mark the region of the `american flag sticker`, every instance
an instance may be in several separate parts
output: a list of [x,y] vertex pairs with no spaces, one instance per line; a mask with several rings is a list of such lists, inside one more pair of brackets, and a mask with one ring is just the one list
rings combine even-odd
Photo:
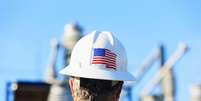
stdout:
[[94,48],[94,52],[92,62],[92,64],[105,64],[107,68],[117,69],[116,68],[116,54],[115,54],[109,50],[108,49],[100,48]]

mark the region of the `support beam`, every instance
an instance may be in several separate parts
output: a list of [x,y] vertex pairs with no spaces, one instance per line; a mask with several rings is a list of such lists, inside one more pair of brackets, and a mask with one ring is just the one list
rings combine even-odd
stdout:
[[154,77],[151,81],[152,82],[148,83],[149,85],[144,88],[141,93],[142,97],[143,96],[149,95],[154,88],[156,84],[157,85],[162,79],[162,77],[163,79],[171,68],[172,70],[173,65],[183,56],[183,54],[187,52],[187,45],[182,43],[183,44],[179,44],[178,50],[170,57],[164,65]]

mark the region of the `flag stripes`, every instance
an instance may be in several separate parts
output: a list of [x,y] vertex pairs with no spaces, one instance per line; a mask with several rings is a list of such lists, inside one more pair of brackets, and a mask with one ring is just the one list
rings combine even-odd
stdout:
[[92,62],[92,64],[105,64],[107,68],[111,68],[116,69],[116,54],[115,54],[109,50],[108,49],[100,48],[94,48],[94,52]]

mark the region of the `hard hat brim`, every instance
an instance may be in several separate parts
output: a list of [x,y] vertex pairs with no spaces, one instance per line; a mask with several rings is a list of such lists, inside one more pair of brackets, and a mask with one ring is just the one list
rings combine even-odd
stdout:
[[99,69],[92,69],[96,67],[91,66],[88,66],[83,68],[79,68],[67,66],[68,67],[66,67],[60,71],[61,74],[71,76],[86,78],[93,79],[109,80],[120,81],[135,81],[135,79],[133,75],[131,73],[127,72],[118,71],[114,70],[111,70],[107,71],[109,70]]

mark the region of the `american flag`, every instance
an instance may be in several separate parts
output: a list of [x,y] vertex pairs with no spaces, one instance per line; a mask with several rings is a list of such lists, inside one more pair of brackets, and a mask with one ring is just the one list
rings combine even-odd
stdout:
[[92,64],[105,64],[107,68],[111,68],[116,69],[116,54],[115,54],[109,50],[108,49],[100,48],[94,48],[94,52],[93,57]]

